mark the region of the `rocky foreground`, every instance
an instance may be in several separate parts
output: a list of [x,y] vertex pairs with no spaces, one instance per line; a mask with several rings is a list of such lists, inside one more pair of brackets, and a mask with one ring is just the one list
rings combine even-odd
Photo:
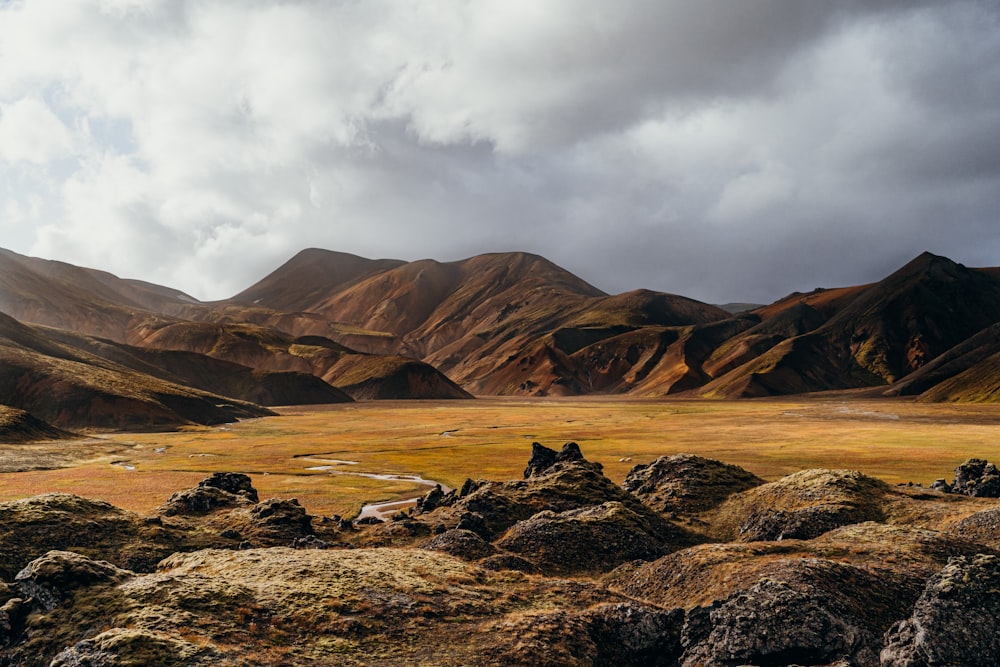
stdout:
[[334,517],[311,517],[295,500],[259,499],[247,475],[215,474],[192,489],[176,493],[151,516],[140,516],[98,501],[56,493],[0,504],[0,605],[0,664],[103,667],[165,665],[727,665],[992,666],[1000,663],[1000,500],[989,498],[1000,480],[996,467],[975,459],[957,469],[955,482],[893,487],[852,470],[808,470],[768,483],[740,468],[691,455],[676,455],[635,467],[619,487],[570,442],[559,452],[535,444],[523,479],[505,482],[470,480],[457,492],[430,491],[412,512],[364,525]]

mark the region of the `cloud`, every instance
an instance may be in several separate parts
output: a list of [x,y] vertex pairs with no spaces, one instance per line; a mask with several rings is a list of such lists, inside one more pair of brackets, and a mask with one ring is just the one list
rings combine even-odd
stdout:
[[235,294],[302,247],[320,246],[372,256],[451,259],[494,250],[530,250],[547,256],[610,292],[645,286],[712,300],[770,300],[790,290],[875,279],[926,248],[968,263],[1000,264],[996,214],[1000,205],[1000,90],[1000,9],[984,1],[803,3],[794,1],[568,0],[431,0],[346,2],[201,0],[35,0],[0,4],[0,222],[14,248],[172,285],[209,299]]

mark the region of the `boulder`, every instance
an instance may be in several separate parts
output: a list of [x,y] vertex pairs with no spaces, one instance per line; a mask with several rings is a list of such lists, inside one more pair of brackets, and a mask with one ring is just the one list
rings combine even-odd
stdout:
[[648,464],[637,465],[627,475],[622,485],[624,489],[638,496],[644,504],[660,512],[682,514],[697,514],[716,507],[732,494],[764,484],[764,480],[738,466],[690,454],[678,454],[668,457],[661,457]]
[[236,473],[215,473],[199,483],[196,487],[175,493],[157,511],[164,516],[189,515],[204,515],[220,509],[247,506],[258,502],[258,495],[247,475]]
[[645,514],[637,513],[620,502],[610,501],[597,506],[569,510],[562,512],[542,511],[528,519],[517,523],[497,542],[497,546],[506,551],[531,558],[544,572],[561,574],[608,571],[625,562],[636,560],[653,560],[670,551],[690,545],[693,541],[691,536],[651,513]]
[[955,470],[955,479],[951,487],[952,492],[971,496],[996,498],[1000,496],[1000,472],[995,465],[982,459],[972,458],[959,465]]
[[899,604],[893,587],[865,570],[829,560],[798,558],[778,561],[753,585],[709,606],[691,609],[687,614],[681,640],[684,651],[681,662],[684,667],[703,665],[823,665],[842,661],[861,667],[875,667],[878,663],[882,622],[897,612]]
[[542,474],[557,463],[574,461],[579,462],[585,462],[599,470],[603,467],[596,463],[586,461],[577,443],[573,442],[565,443],[559,453],[536,442],[533,442],[531,455],[527,466],[524,472],[525,479]]
[[33,598],[45,609],[50,610],[54,608],[63,600],[73,595],[76,590],[102,583],[116,583],[135,575],[134,573],[117,567],[105,561],[95,561],[76,553],[63,551],[50,551],[45,555],[33,561],[17,574],[14,580],[14,586],[24,597]]
[[864,475],[858,471],[815,469],[795,473],[774,482],[755,487],[731,496],[720,505],[714,514],[711,530],[716,537],[747,542],[789,539],[811,539],[837,527],[868,521],[884,521],[882,504],[889,487],[883,481]]
[[460,529],[451,529],[434,537],[422,544],[420,548],[446,553],[468,561],[474,561],[496,554],[496,549],[476,533],[468,530]]
[[885,635],[885,646],[881,653],[881,664],[885,667],[930,667],[938,665],[962,665],[966,667],[986,667],[1000,664],[1000,597],[1000,556],[983,554],[969,558],[961,557],[955,558],[927,583],[909,618],[896,624]]

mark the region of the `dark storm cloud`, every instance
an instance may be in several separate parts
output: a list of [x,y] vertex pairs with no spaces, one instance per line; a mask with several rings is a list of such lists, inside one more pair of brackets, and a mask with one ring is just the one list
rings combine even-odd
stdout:
[[450,260],[489,251],[525,250],[543,254],[608,292],[647,286],[712,301],[773,299],[788,292],[878,279],[925,249],[974,265],[1000,265],[1000,142],[1000,11],[995,2],[808,2],[769,0],[730,2],[559,0],[548,2],[428,0],[353,3],[39,0],[0,7],[0,230],[11,247],[177,286],[202,297],[227,297],[306,246],[319,246],[366,255]]

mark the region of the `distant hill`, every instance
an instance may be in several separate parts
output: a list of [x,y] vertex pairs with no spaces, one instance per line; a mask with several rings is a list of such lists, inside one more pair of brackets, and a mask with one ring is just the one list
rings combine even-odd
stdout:
[[204,304],[178,291],[97,271],[0,251],[0,305],[18,320],[50,326],[44,336],[158,380],[262,404],[389,398],[462,398],[477,395],[569,395],[623,393],[645,396],[683,395],[728,398],[790,395],[835,390],[864,390],[868,395],[917,396],[924,400],[998,400],[997,365],[1000,361],[1000,269],[967,267],[926,252],[879,282],[793,293],[769,305],[727,304],[722,308],[673,294],[640,289],[612,296],[540,256],[527,253],[492,253],[452,262],[371,259],[320,249],[307,249],[231,299]]

